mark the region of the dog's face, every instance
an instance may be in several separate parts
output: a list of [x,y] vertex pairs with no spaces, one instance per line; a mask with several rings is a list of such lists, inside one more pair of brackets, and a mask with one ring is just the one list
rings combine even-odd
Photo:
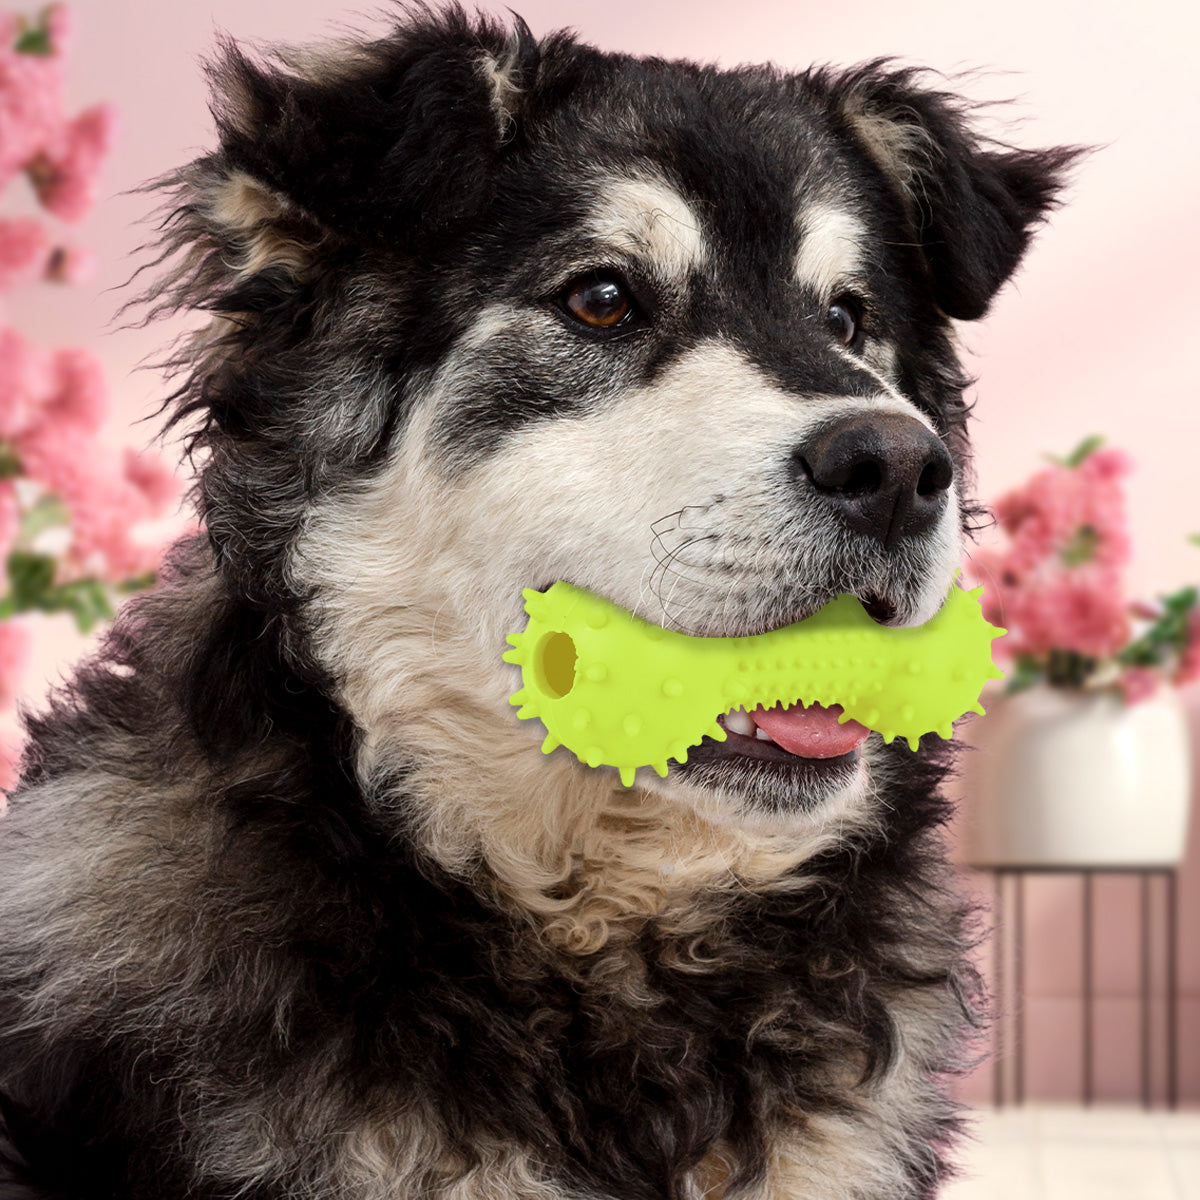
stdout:
[[[1070,155],[987,149],[971,135],[955,102],[886,67],[788,77],[767,69],[730,72],[601,55],[561,37],[542,42],[449,15],[347,56],[264,70],[231,53],[221,71],[223,149],[188,174],[191,237],[200,224],[211,248],[196,274],[238,323],[208,357],[214,462],[204,482],[210,531],[246,580],[256,573],[246,547],[279,544],[274,578],[302,597],[316,655],[362,733],[360,769],[379,780],[400,772],[425,821],[476,821],[452,795],[494,788],[491,804],[539,806],[614,792],[616,773],[578,765],[565,749],[542,759],[539,734],[506,704],[518,672],[501,661],[506,634],[522,628],[521,589],[568,579],[658,623],[699,635],[753,634],[801,619],[841,591],[858,595],[876,619],[896,626],[929,620],[955,578],[963,522],[964,406],[949,322],[979,317],[1016,265]],[[763,737],[732,734],[724,745],[707,740],[662,781],[643,771],[637,787],[726,822],[799,824],[863,802],[881,745],[824,759],[793,754]]]

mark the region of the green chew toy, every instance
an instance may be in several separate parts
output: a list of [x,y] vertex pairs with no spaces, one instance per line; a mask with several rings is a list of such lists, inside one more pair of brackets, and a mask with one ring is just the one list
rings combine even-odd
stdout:
[[855,597],[841,594],[805,620],[758,635],[742,637],[696,637],[660,628],[576,586],[560,581],[543,592],[525,589],[526,630],[510,636],[504,660],[522,667],[523,686],[510,698],[521,719],[540,718],[548,732],[541,748],[545,754],[564,744],[587,766],[615,765],[625,786],[632,784],[636,768],[649,765],[665,777],[669,758],[686,763],[689,750],[706,734],[722,742],[728,735],[715,718],[732,708],[802,703],[843,706],[842,722],[853,719],[882,734],[886,743],[900,735],[915,752],[920,736],[931,731],[951,738],[953,721],[968,711],[984,712],[978,700],[985,681],[1003,676],[992,664],[991,641],[1004,632],[985,621],[979,601],[982,587],[967,593],[953,586],[941,610],[925,626],[886,629],[872,620]]

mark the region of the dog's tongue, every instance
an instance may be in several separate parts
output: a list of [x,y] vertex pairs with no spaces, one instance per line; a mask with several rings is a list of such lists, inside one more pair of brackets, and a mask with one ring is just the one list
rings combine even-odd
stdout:
[[870,731],[854,719],[839,725],[838,720],[843,711],[841,706],[804,705],[798,703],[790,706],[777,705],[769,709],[759,707],[750,714],[752,721],[782,748],[797,756],[820,759],[836,757],[848,753],[862,745]]

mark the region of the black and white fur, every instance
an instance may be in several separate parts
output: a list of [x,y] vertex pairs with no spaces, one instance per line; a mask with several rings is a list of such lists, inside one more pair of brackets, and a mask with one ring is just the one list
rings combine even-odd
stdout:
[[[409,12],[386,39],[253,62],[229,43],[212,71],[220,147],[171,178],[157,305],[209,311],[212,323],[184,350],[175,419],[191,423],[204,536],[177,546],[161,587],[125,610],[101,651],[30,725],[25,775],[0,826],[0,1078],[4,1200],[559,1200],[716,1198],[898,1200],[936,1191],[959,1120],[943,1090],[978,1011],[967,916],[942,855],[944,745],[934,737],[813,763],[749,738],[702,746],[663,780],[641,771],[633,788],[559,750],[543,757],[538,729],[516,720],[504,635],[522,628],[521,589],[567,578],[655,621],[701,635],[753,634],[800,618],[846,590],[894,625],[927,620],[952,582],[967,520],[963,390],[951,320],[981,317],[1053,201],[1073,151],[1018,152],[978,138],[960,102],[888,63],[799,74],[628,58],[452,10]],[[892,429],[945,468],[911,529],[904,496],[889,499],[883,525],[859,511],[889,473]],[[882,455],[864,479],[825,481],[812,450],[851,426]],[[596,277],[625,290],[631,314],[611,330],[580,323],[564,297]]]

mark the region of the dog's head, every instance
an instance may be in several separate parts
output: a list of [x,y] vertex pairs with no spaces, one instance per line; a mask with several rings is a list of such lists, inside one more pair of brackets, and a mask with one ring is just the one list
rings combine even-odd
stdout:
[[[955,574],[964,519],[965,413],[951,321],[982,317],[1053,201],[1072,151],[1016,151],[980,140],[954,97],[929,88],[921,74],[879,63],[846,72],[713,69],[599,53],[562,34],[545,40],[452,10],[415,20],[381,41],[255,64],[229,45],[213,71],[221,148],[181,173],[172,243],[185,254],[176,280],[185,298],[221,314],[201,341],[183,408],[204,413],[202,511],[231,593],[271,614],[286,658],[313,656],[359,729],[359,769],[445,837],[519,808],[526,829],[585,822],[578,812],[619,790],[616,774],[539,752],[539,734],[508,707],[517,669],[501,663],[506,634],[522,627],[521,590],[567,579],[659,623],[705,636],[755,633],[805,617],[838,592],[856,593],[882,623],[920,623],[935,613]],[[875,746],[829,763],[741,742],[741,751],[709,746],[642,798],[736,821],[771,812],[793,822],[864,793]]]

